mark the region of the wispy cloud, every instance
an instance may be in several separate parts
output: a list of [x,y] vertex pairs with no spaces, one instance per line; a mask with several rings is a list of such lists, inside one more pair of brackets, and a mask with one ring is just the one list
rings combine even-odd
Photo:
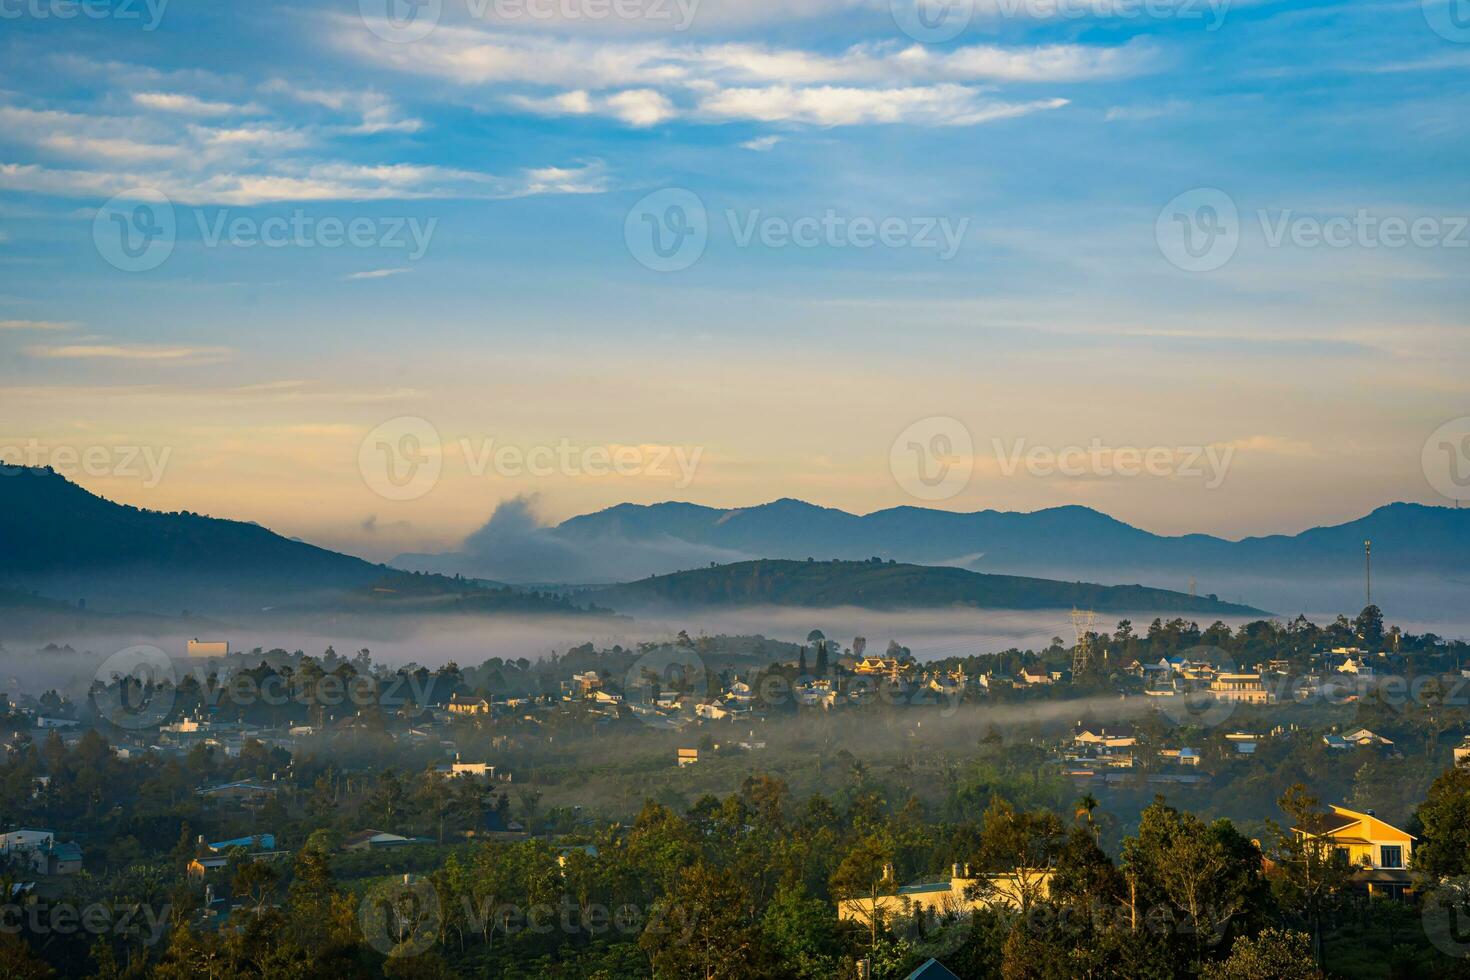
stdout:
[[261,111],[260,107],[255,105],[237,105],[229,102],[205,100],[189,94],[165,92],[150,91],[132,93],[132,100],[142,108],[187,115],[213,117],[244,113],[257,113]]
[[743,142],[739,144],[741,148],[757,152],[768,152],[781,142],[781,138],[773,135],[768,135]]
[[212,363],[227,359],[232,352],[229,348],[214,347],[98,344],[72,344],[52,346],[33,346],[26,349],[28,355],[41,359],[90,359],[190,363]]
[[66,330],[76,325],[70,323],[58,321],[46,321],[11,319],[0,320],[0,331],[20,331],[24,330],[47,331]]
[[[159,87],[180,81],[143,68],[133,79],[122,65],[89,66],[123,86],[131,82],[149,87],[127,94],[128,112],[121,114],[83,111],[0,103],[0,189],[101,199],[141,187],[157,190],[177,204],[247,206],[267,203],[346,200],[500,199],[539,194],[599,192],[606,184],[601,163],[531,167],[504,175],[458,168],[363,160],[359,146],[337,146],[348,138],[372,133],[417,131],[422,123],[402,116],[392,99],[369,89],[352,91],[302,87],[274,79],[254,88],[259,100],[244,105],[166,91]],[[657,92],[603,100],[608,111],[642,126],[662,117]],[[195,71],[189,81],[204,92],[224,87],[228,80]],[[7,146],[28,147],[34,160],[5,160]],[[193,117],[181,127],[179,116]]]
[[[1150,70],[1158,61],[1157,49],[1146,40],[1111,46],[1060,44],[1010,48],[985,44],[939,51],[916,44],[865,43],[834,53],[750,43],[673,43],[659,40],[558,37],[445,26],[416,45],[379,44],[357,24],[339,24],[332,36],[340,48],[402,73],[446,79],[465,86],[500,90],[504,104],[541,115],[599,115],[644,128],[677,119],[708,123],[741,118],[821,125],[904,122],[919,125],[973,125],[1061,104],[1058,99],[997,100],[984,86],[998,84],[1074,83],[1131,76]],[[800,105],[782,112],[775,102],[791,97]]]
[[1180,100],[1169,100],[1169,102],[1123,106],[1114,106],[1108,109],[1104,116],[1104,122],[1136,122],[1182,114],[1189,108],[1189,104]]
[[407,267],[396,267],[356,272],[343,277],[344,281],[356,281],[382,279],[406,273],[412,271]]
[[903,123],[936,126],[968,126],[1066,106],[1067,100],[1058,98],[1021,103],[997,102],[965,86],[938,86],[880,90],[838,87],[793,88],[785,86],[727,89],[702,100],[700,110],[714,117],[802,123],[824,126]]

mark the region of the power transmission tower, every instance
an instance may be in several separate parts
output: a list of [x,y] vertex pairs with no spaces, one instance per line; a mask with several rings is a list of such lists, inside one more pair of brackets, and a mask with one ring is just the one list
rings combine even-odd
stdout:
[[1074,679],[1087,670],[1092,661],[1091,639],[1096,621],[1096,613],[1091,610],[1084,612],[1074,608],[1071,614],[1076,640],[1073,659],[1072,672]]
[[1189,594],[1192,599],[1197,597],[1197,581],[1195,577],[1191,576],[1189,580]]

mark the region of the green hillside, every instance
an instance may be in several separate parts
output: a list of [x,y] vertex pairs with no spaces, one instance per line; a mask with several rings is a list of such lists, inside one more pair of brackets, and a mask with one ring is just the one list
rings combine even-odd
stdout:
[[964,607],[1003,609],[1087,608],[1106,612],[1147,611],[1228,615],[1262,615],[1262,610],[1220,601],[1213,596],[1193,597],[1187,594],[1138,586],[1110,586],[1014,576],[980,574],[958,568],[864,561],[820,561],[758,560],[674,573],[598,590],[585,595],[600,604],[623,610],[663,606],[682,607],[773,605],[818,608],[849,606],[885,609]]

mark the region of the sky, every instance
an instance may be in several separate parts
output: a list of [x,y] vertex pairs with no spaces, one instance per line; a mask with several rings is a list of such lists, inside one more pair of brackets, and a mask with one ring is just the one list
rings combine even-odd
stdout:
[[1463,0],[1289,3],[1260,0],[856,0],[348,0],[222,4],[177,0],[0,0],[0,457],[53,465],[92,490],[131,504],[242,519],[371,558],[454,548],[508,499],[526,497],[547,522],[622,502],[682,500],[733,508],[789,496],[860,512],[901,505],[1022,510],[1081,503],[1158,533],[1267,534],[1348,520],[1395,499],[1448,506],[1470,486],[1470,178],[1470,15]]

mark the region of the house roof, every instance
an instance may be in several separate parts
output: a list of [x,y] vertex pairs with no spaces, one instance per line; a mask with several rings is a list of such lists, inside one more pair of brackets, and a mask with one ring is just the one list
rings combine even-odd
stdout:
[[959,977],[934,958],[931,958],[909,975],[905,980],[959,980]]
[[952,891],[952,886],[948,881],[913,884],[902,886],[897,890],[897,894],[904,895],[925,894]]
[[[1345,842],[1367,843],[1371,840],[1383,839],[1383,834],[1372,832],[1377,829],[1372,824],[1379,825],[1390,834],[1412,841],[1416,838],[1372,814],[1357,812],[1334,804],[1330,813],[1324,815],[1323,834],[1333,835]],[[1367,825],[1368,832],[1351,838],[1343,836],[1339,832],[1359,825]],[[1300,828],[1292,828],[1301,833]]]
[[275,837],[273,833],[264,833],[236,838],[207,844],[210,850],[217,851],[227,850],[234,847],[253,848],[258,847],[263,850],[273,850],[275,846]]

